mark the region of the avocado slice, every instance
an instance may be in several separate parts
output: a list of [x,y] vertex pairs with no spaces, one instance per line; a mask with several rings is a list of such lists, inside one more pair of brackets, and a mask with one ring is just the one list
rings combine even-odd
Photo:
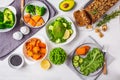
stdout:
[[74,8],[75,4],[75,1],[73,0],[66,0],[62,1],[59,5],[59,8],[63,11],[68,11]]
[[61,40],[64,35],[65,31],[66,30],[64,26],[60,21],[56,21],[54,24],[53,30],[53,34],[56,39],[60,38]]

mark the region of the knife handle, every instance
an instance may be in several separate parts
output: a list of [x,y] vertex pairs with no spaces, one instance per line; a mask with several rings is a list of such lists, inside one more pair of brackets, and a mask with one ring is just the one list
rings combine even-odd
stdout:
[[23,7],[24,7],[25,0],[21,0],[21,11],[23,11]]

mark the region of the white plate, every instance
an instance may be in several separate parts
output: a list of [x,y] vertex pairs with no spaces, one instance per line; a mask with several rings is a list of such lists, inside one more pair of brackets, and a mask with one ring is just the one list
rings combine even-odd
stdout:
[[42,26],[48,21],[49,17],[49,12],[48,8],[43,2],[39,1],[32,1],[28,2],[25,6],[23,11],[23,15],[26,14],[25,9],[26,6],[32,4],[30,5],[40,6],[40,7],[44,6],[46,8],[46,12],[45,13],[42,17],[44,19],[45,23],[43,25],[35,27],[30,26],[29,24],[24,21],[24,18],[23,20],[26,25],[31,27],[32,28],[38,28]]
[[69,17],[63,15],[59,15],[57,16],[56,16],[50,19],[46,25],[46,34],[48,38],[52,43],[57,44],[57,43],[51,41],[48,36],[47,33],[47,26],[51,24],[57,17],[63,17],[69,22],[71,22],[71,26],[73,27],[71,27],[73,31],[73,34],[69,37],[71,38],[67,39],[67,41],[63,43],[58,43],[58,45],[64,45],[70,43],[76,36],[76,28],[73,22]]
[[[85,45],[90,46],[90,50],[88,51],[90,51],[94,48],[98,48],[102,51],[99,47],[100,46],[95,45],[97,44],[91,43],[85,43],[83,44],[82,44],[75,49],[73,53],[72,60],[72,64],[74,68],[76,71],[83,75],[80,70],[80,67],[76,68],[77,67],[74,67],[73,62],[73,57],[75,56],[75,52],[78,47],[87,46]],[[88,76],[96,76],[98,73],[99,75],[103,68],[103,66],[94,72],[89,74]],[[87,56],[87,53],[85,56],[80,56],[84,58]],[[103,57],[104,56],[104,52],[101,53],[103,53]],[[104,57],[104,58],[105,58],[106,57]],[[104,65],[104,62],[103,63]]]
[[14,14],[15,18],[15,22],[12,28],[0,29],[0,32],[7,32],[11,30],[15,27],[17,19],[16,14],[16,10],[13,6],[10,6],[6,7],[2,7],[1,6],[0,11],[2,11],[6,8],[9,8]]

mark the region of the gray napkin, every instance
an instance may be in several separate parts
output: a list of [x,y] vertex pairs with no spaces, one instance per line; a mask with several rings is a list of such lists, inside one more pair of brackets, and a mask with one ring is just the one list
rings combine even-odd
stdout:
[[[24,36],[24,38],[22,40],[18,41],[17,41],[12,38],[12,34],[15,32],[20,30],[19,19],[20,21],[20,14],[21,16],[20,11],[20,0],[15,0],[13,4],[11,5],[14,6],[16,8],[17,12],[17,23],[14,29],[8,32],[4,33],[0,33],[0,60],[2,60],[9,54],[14,50],[20,45],[27,39],[29,38],[34,34],[40,30],[40,28],[36,29],[31,28],[31,33],[28,35]],[[52,17],[53,17],[57,14],[57,10],[46,0],[39,0],[44,3],[45,3],[49,10],[50,14],[49,19]],[[29,1],[32,1],[30,0],[25,0],[25,4],[26,3]]]
[[[101,75],[102,71],[101,71],[97,74],[93,76],[85,76],[81,74],[75,70],[72,64],[72,60],[73,52],[75,51],[72,51],[68,56],[68,58],[66,62],[66,65],[77,75],[83,80],[95,80]],[[104,47],[105,46],[100,46],[102,45],[98,43],[93,37],[89,36],[83,41],[82,45],[84,43],[93,43],[97,45],[99,49],[100,48],[102,51]],[[106,55],[105,55],[107,66],[114,60],[114,57],[110,55],[110,54],[106,52]],[[80,45],[79,43],[78,47]]]

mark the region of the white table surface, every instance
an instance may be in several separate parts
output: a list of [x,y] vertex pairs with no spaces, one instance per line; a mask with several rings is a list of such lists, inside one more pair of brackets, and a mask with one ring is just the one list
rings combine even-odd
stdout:
[[[89,35],[90,35],[96,39],[99,42],[110,47],[108,49],[109,54],[115,58],[112,62],[108,67],[108,73],[107,75],[103,75],[103,74],[97,79],[100,80],[119,80],[120,78],[120,50],[119,52],[120,46],[120,36],[119,38],[120,30],[120,21],[118,16],[117,18],[110,21],[108,25],[109,26],[109,30],[103,34],[105,34],[106,35],[102,38],[99,38],[97,34],[94,33],[94,31],[80,31],[80,30],[77,26],[77,35],[76,37],[71,43],[64,46],[60,46],[63,47],[65,49],[68,54],[78,45]],[[77,75],[66,66],[66,64],[65,64],[58,66],[52,65],[51,69],[50,69],[47,71],[42,70],[40,67],[40,62],[35,63],[33,64],[29,64],[26,62],[25,66],[22,68],[17,70],[15,69],[10,68],[8,65],[8,58],[4,59],[6,60],[0,61],[0,80],[81,80]],[[73,16],[73,11],[79,9],[82,4],[84,4],[84,3],[89,0],[75,0],[77,3],[77,5],[72,11],[68,12],[64,12],[60,11],[58,7],[59,3],[62,0],[48,0],[50,3],[54,5],[59,12],[59,14],[66,15],[72,18]],[[39,32],[34,35],[35,37],[36,35],[44,37],[47,41],[49,49],[49,50],[54,47],[57,46],[52,44],[45,38],[47,38],[45,34],[45,28],[42,28]],[[23,45],[22,45],[18,47],[12,54],[16,53],[20,54],[24,54],[22,52],[22,49]]]

